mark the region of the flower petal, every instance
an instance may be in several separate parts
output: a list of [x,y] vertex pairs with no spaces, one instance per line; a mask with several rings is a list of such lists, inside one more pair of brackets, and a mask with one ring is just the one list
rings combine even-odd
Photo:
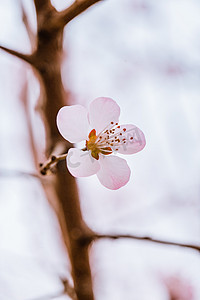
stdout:
[[101,132],[104,128],[112,122],[116,123],[119,119],[120,112],[120,108],[116,102],[110,98],[102,97],[101,97],[92,101],[89,108],[89,121],[92,128],[96,129],[97,133]]
[[88,132],[89,124],[88,122],[87,111],[83,106],[79,105],[73,105],[71,106],[65,106],[60,109],[57,115],[57,126],[59,130],[59,131],[64,138],[70,142],[75,143],[77,143],[83,140],[86,140]]
[[122,136],[121,134],[120,139],[124,140],[121,145],[117,146],[116,146],[114,150],[118,148],[117,153],[126,154],[132,154],[136,153],[140,151],[145,147],[146,143],[145,137],[143,133],[139,128],[134,125],[130,124],[126,125],[120,125],[120,128],[117,128],[115,132],[116,133],[120,132],[121,130]]
[[125,185],[129,181],[131,172],[129,167],[127,163],[124,159],[114,156],[104,157],[106,156],[100,156],[100,169],[97,174],[97,176],[102,185],[103,185],[109,189],[114,190],[118,189]]
[[99,161],[95,159],[91,156],[90,152],[86,151],[84,151],[74,148],[70,148],[72,149],[69,149],[67,157],[67,166],[70,173],[75,177],[85,177],[90,176],[95,174],[99,171],[100,167]]

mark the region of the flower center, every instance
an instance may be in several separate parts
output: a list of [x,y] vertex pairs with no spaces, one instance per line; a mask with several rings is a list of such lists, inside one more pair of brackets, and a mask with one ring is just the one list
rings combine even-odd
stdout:
[[89,139],[86,142],[86,146],[87,150],[92,152],[91,153],[92,157],[98,160],[99,158],[99,154],[108,155],[113,153],[113,151],[118,151],[121,145],[125,146],[125,145],[129,139],[133,141],[133,137],[131,135],[128,140],[125,136],[126,128],[124,128],[118,125],[118,123],[110,122],[111,123],[105,127],[97,136],[96,134],[96,130],[92,129],[88,136]]

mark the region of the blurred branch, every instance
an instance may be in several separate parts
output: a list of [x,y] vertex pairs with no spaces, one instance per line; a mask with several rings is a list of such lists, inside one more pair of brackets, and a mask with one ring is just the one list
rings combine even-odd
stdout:
[[75,287],[72,287],[68,281],[69,280],[63,280],[63,282],[65,289],[65,293],[73,300],[78,300],[76,296],[76,294],[74,288]]
[[0,50],[1,49],[8,53],[21,59],[32,65],[33,65],[33,63],[32,56],[30,55],[23,54],[19,52],[12,50],[3,46],[0,46]]
[[32,50],[33,51],[35,47],[35,41],[36,39],[29,22],[26,11],[25,12],[23,1],[21,0],[20,3],[21,8],[22,18],[24,24],[28,35]]
[[86,10],[91,6],[103,0],[76,0],[73,4],[64,10],[59,13],[55,19],[55,26],[59,27],[63,27],[73,19],[80,14]]
[[29,139],[32,155],[33,157],[36,170],[37,170],[38,154],[37,148],[35,144],[33,130],[32,126],[30,113],[29,108],[29,103],[28,98],[29,100],[28,89],[28,84],[27,71],[25,68],[24,73],[24,78],[22,78],[22,86],[20,98],[22,102],[24,110],[27,126],[28,131],[29,135]]
[[121,239],[129,239],[146,241],[161,244],[175,246],[186,248],[188,248],[199,251],[200,253],[200,246],[196,245],[187,244],[175,242],[168,241],[156,239],[150,237],[144,236],[138,236],[126,234],[118,234],[120,235],[114,234],[116,235],[108,234],[96,234],[88,238],[92,239],[91,240],[106,239],[114,239],[112,240]]
[[41,179],[39,175],[35,173],[20,171],[16,170],[12,170],[0,169],[0,176],[3,177],[15,177],[19,176],[26,177],[34,177],[38,179]]

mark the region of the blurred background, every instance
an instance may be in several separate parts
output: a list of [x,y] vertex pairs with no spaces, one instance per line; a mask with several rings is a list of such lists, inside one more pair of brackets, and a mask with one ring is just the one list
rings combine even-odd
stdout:
[[[100,233],[125,233],[149,236],[178,242],[196,244],[200,243],[200,55],[200,2],[196,0],[158,0],[107,0],[95,5],[70,23],[65,30],[62,76],[65,89],[69,92],[70,102],[88,106],[93,99],[102,96],[112,97],[121,107],[121,123],[131,123],[137,125],[145,133],[147,144],[143,151],[126,158],[132,172],[131,179],[126,186],[117,191],[111,191],[101,186],[96,176],[78,179],[78,183],[81,205],[84,217],[89,226]],[[33,126],[33,136],[41,153],[40,160],[44,161],[45,138],[43,124],[35,108],[40,94],[38,81],[30,67],[18,59],[0,51],[0,90],[1,94],[0,127],[0,299],[7,300],[58,299],[70,299],[66,296],[55,296],[63,293],[60,278],[70,279],[69,263],[65,253],[56,214],[46,199],[40,182],[36,177],[26,175],[22,172],[35,173],[34,158],[31,147],[29,125]],[[105,241],[101,240],[92,245],[90,253],[91,264],[94,281],[95,300],[200,300],[200,255],[193,250],[128,240]],[[34,39],[30,42],[22,17],[22,3],[27,16],[33,36],[36,32],[36,17],[32,0],[0,0],[0,45],[25,53],[30,53],[34,47]],[[59,10],[69,6],[73,1],[55,0],[51,2]]]

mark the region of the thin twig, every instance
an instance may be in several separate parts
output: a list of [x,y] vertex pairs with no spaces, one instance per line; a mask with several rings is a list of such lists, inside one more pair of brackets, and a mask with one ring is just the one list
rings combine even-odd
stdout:
[[48,170],[50,170],[52,166],[54,166],[60,161],[66,159],[67,155],[67,153],[63,154],[58,156],[52,155],[50,159],[46,162],[44,164],[40,164],[40,172],[42,175],[46,175]]
[[86,10],[91,6],[103,0],[76,0],[73,4],[64,10],[60,12],[57,16],[55,16],[54,22],[56,27],[63,27],[73,19],[80,14]]
[[181,247],[188,248],[199,251],[200,253],[200,246],[196,245],[187,244],[183,243],[174,242],[170,241],[155,239],[150,237],[144,236],[138,236],[126,234],[96,234],[91,237],[92,240],[105,239],[124,239],[122,238],[129,239],[139,240],[146,241],[161,244],[175,246]]
[[73,300],[78,300],[76,295],[74,287],[70,285],[69,281],[67,280],[62,280],[63,284],[65,288],[65,293]]
[[[65,160],[68,154],[69,153],[65,153],[61,155],[52,155],[48,161],[44,163],[42,163],[38,166],[40,166],[40,172],[42,175],[46,175],[48,170],[52,169],[50,168],[56,165],[59,161]],[[87,150],[86,146],[85,148],[84,148],[80,150],[85,151]]]
[[12,50],[3,46],[0,46],[0,50],[1,49],[8,53],[21,59],[32,65],[33,65],[32,55],[29,55],[23,54],[14,50]]

